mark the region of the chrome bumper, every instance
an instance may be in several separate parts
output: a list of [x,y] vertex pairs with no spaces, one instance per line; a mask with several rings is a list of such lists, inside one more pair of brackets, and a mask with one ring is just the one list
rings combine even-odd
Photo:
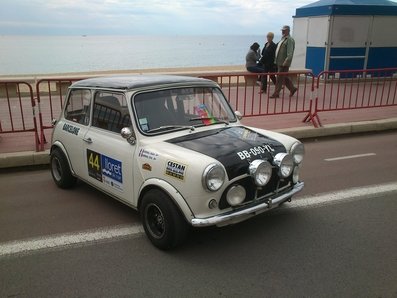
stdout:
[[266,211],[272,209],[276,207],[287,200],[292,196],[302,190],[304,186],[304,182],[298,182],[290,191],[279,196],[276,196],[263,203],[244,209],[236,211],[231,211],[227,213],[206,218],[193,218],[191,221],[192,226],[197,227],[213,226],[214,225],[222,226],[239,222]]

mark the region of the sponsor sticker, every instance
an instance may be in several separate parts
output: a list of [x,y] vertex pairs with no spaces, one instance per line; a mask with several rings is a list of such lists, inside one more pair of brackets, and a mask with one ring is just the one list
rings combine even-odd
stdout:
[[183,164],[173,161],[167,161],[166,166],[165,174],[172,177],[176,178],[183,181],[184,180],[187,168],[187,166]]
[[145,149],[140,149],[139,153],[138,154],[139,157],[146,158],[150,160],[157,160],[158,155],[159,157],[158,153],[153,152]]
[[89,176],[118,190],[123,192],[122,162],[107,156],[88,149],[87,150],[87,158],[88,170]]
[[141,118],[139,119],[139,123],[141,127],[141,128],[143,131],[147,131],[149,130],[147,118]]
[[65,123],[62,128],[62,130],[77,136],[79,133],[80,128],[69,124]]

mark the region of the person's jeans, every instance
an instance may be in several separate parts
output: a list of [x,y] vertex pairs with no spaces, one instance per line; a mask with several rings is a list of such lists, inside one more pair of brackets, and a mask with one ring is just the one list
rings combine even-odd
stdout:
[[258,65],[254,66],[249,66],[247,67],[247,71],[255,73],[260,73],[264,72],[264,68]]
[[[247,71],[254,73],[261,73],[265,72],[264,68],[261,66],[257,64],[256,66],[249,66],[247,67]],[[266,79],[267,81],[267,76],[262,76],[261,74],[260,78],[262,87],[262,90],[266,90],[266,86],[267,84]]]

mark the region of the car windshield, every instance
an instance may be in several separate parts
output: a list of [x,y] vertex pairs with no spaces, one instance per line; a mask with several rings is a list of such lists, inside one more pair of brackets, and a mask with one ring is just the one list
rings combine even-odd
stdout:
[[227,125],[230,122],[236,121],[235,115],[230,107],[221,91],[217,88],[208,87],[210,88],[197,87],[195,88],[183,88],[154,91],[137,94],[133,99],[133,106],[135,110],[135,115],[141,131],[146,134],[165,133],[163,132],[183,129],[189,129],[193,130],[197,127],[222,123]]

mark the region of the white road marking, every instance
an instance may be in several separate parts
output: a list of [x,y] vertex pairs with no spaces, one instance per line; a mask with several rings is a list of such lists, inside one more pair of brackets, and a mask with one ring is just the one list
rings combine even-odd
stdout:
[[144,231],[140,224],[117,226],[84,231],[77,233],[70,233],[54,235],[23,240],[12,241],[0,244],[0,257],[14,254],[25,253],[39,250],[63,247],[73,245],[108,240],[116,238],[128,237],[135,235],[142,234]]
[[336,161],[348,159],[360,158],[363,157],[374,156],[377,154],[375,153],[368,153],[364,154],[360,154],[356,155],[344,156],[332,158],[323,159],[326,161]]
[[306,208],[322,206],[332,204],[360,199],[364,199],[370,197],[375,197],[383,195],[390,192],[397,192],[397,183],[391,183],[368,186],[366,187],[359,187],[333,192],[304,197],[294,200],[285,207],[292,208]]
[[[101,241],[111,240],[142,235],[144,231],[140,223],[136,224],[124,225],[84,231],[77,233],[69,233],[29,239],[12,241],[3,243],[0,243],[0,257],[12,256],[16,254],[31,253],[36,251],[59,248],[70,246],[89,244]],[[304,197],[294,200],[283,208],[278,210],[288,210],[317,207],[365,198],[382,195],[391,192],[397,192],[397,183],[382,184],[365,187],[360,187],[339,191]]]

